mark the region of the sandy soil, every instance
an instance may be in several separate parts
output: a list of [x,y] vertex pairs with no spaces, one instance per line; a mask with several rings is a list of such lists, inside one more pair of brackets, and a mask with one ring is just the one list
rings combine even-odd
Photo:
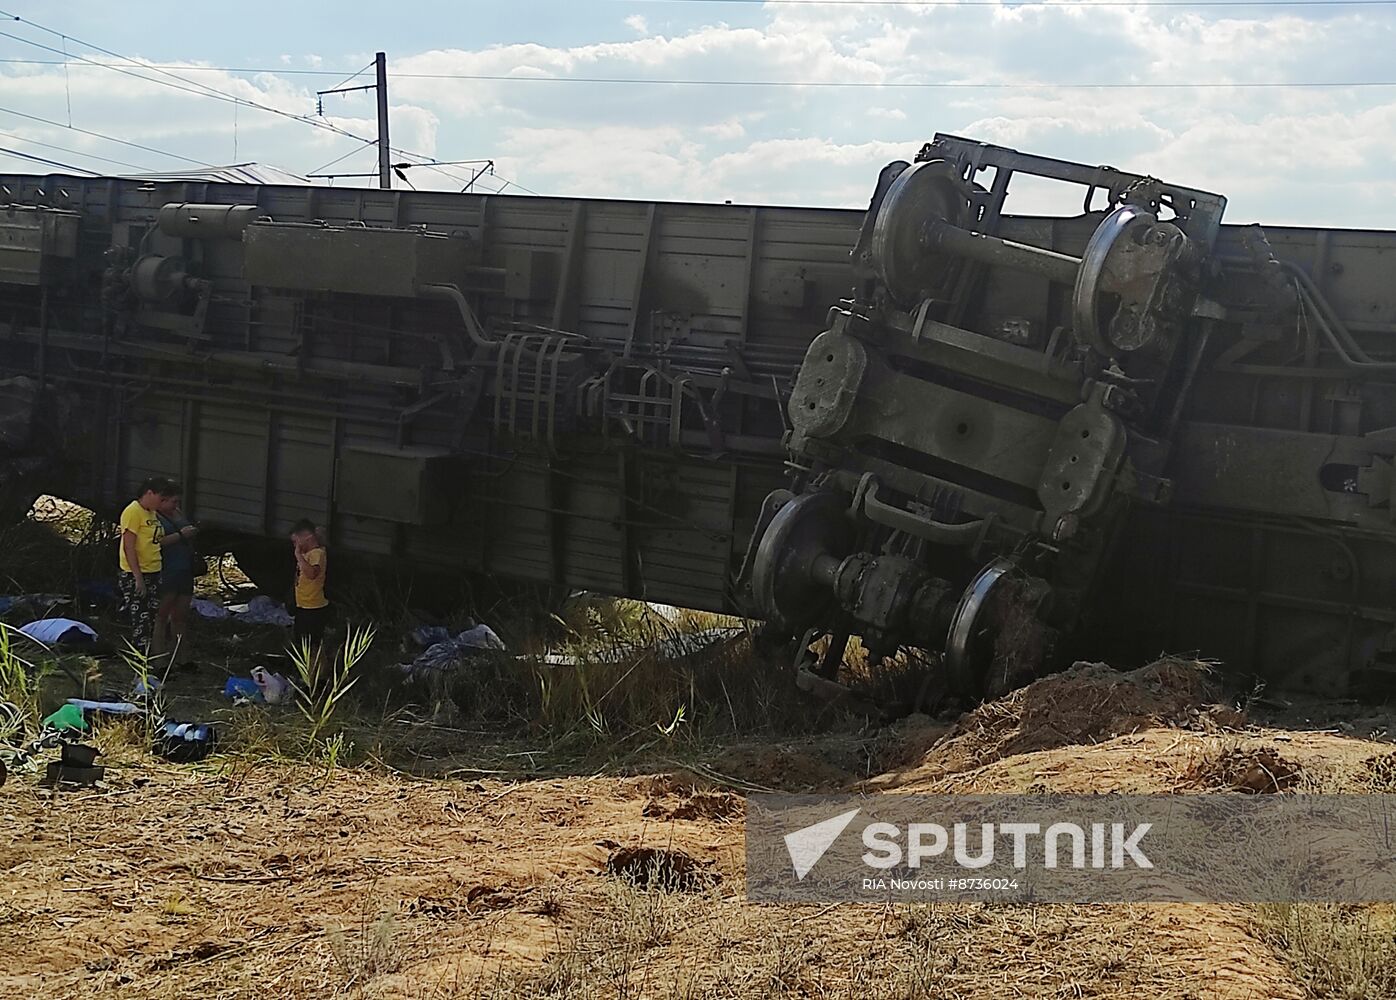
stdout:
[[[0,997],[212,998],[562,996],[626,997],[773,996],[1298,998],[1305,991],[1241,906],[923,906],[759,907],[743,902],[743,805],[740,795],[690,773],[520,781],[415,779],[376,768],[326,770],[231,755],[184,767],[161,762],[107,739],[110,780],[94,790],[51,792],[25,776],[0,788]],[[1366,787],[1392,746],[1346,733],[1260,725],[1210,710],[1196,677],[1141,676],[1129,681],[1083,669],[1055,678],[956,720],[911,719],[851,752],[846,739],[731,748],[712,757],[711,768],[748,785],[940,792],[1035,791],[1206,792],[1246,778],[1231,762],[1266,748],[1295,766],[1306,787]],[[679,893],[637,888],[606,872],[616,850],[639,846],[680,850],[697,862],[697,888]]]

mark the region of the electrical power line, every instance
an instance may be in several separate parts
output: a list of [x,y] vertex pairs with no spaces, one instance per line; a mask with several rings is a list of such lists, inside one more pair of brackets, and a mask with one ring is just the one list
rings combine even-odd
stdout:
[[[1070,89],[1184,90],[1189,89],[1324,89],[1396,87],[1396,80],[1336,81],[1178,81],[1156,82],[1058,82],[894,81],[760,80],[724,79],[556,76],[547,77],[494,74],[389,72],[390,79],[450,80],[534,84],[562,84],[569,83],[655,86],[856,89],[956,89],[1015,90]],[[293,73],[334,76],[338,71],[296,70],[243,67],[179,66],[174,68],[192,71],[257,74]],[[0,63],[19,63],[39,65],[62,65],[61,61],[0,59]],[[351,137],[370,145],[376,144],[376,140],[347,133]],[[97,67],[115,69],[117,65],[87,60]],[[134,66],[158,68],[155,64],[130,63]],[[314,121],[283,113],[312,125]],[[1384,3],[1396,3],[1396,0],[1380,0]]]
[[[182,92],[237,105],[247,106],[363,142],[373,142],[377,141],[356,134],[325,121],[319,121],[308,116],[301,116],[264,104],[235,96],[162,70],[162,74],[190,85],[186,86],[134,72],[117,65],[103,62],[74,54],[71,59],[128,76],[149,83],[167,87]],[[0,31],[0,35],[40,49],[52,52],[61,51],[50,46],[6,32]],[[130,62],[128,58],[75,38],[73,40],[102,52]],[[27,23],[46,31],[53,31],[26,20]],[[143,67],[147,64],[136,64]]]
[[62,122],[27,113],[6,107],[0,106],[0,112],[46,125],[67,130],[164,156],[184,161],[198,166],[213,167],[213,164],[139,143],[118,138],[104,133],[66,124]]
[[95,176],[101,176],[98,172],[62,162],[42,157],[6,147],[0,145],[0,153],[60,168],[64,170]]
[[[262,103],[239,97],[164,70],[158,70],[161,74],[179,82],[174,83],[130,71],[119,66],[79,56],[71,56],[81,62],[114,71],[151,83],[172,88],[178,91],[256,109],[356,140],[361,143],[376,145],[377,140],[361,136],[326,121],[291,113]],[[0,9],[1,15],[61,38],[67,38],[109,56],[143,68],[154,68],[149,64],[143,63],[85,40],[64,33]],[[64,52],[23,37],[0,31],[0,35],[48,51],[68,55]],[[407,150],[395,150],[403,155],[428,160],[433,158]]]
[[1230,81],[1158,82],[1065,82],[894,81],[744,80],[720,79],[606,77],[530,77],[478,74],[421,74],[420,78],[449,79],[519,83],[576,83],[626,85],[705,87],[897,89],[1029,90],[1060,89],[1146,90],[1153,89],[1205,89],[1360,88],[1396,86],[1396,80],[1357,81]]
[[729,5],[859,7],[999,7],[1007,9],[1023,7],[1041,7],[1086,8],[1103,6],[1148,8],[1155,7],[1209,8],[1250,7],[1338,7],[1390,5],[1394,0],[1138,0],[1087,0],[1083,2],[1068,0],[620,0],[618,2],[678,5]]
[[[6,11],[0,9],[0,15],[62,39],[66,47],[61,50],[6,32],[0,34],[25,44],[64,56],[65,66],[68,58],[75,58],[84,63],[112,70],[155,84],[171,87],[176,90],[253,108],[344,136],[365,144],[377,145],[377,140],[361,136],[323,120],[294,114],[262,103],[239,97],[138,60],[133,60],[122,54]],[[183,86],[132,72],[119,66],[80,56],[70,57],[66,49],[68,39],[130,65],[157,70],[163,75],[190,86]],[[438,162],[436,158],[413,151],[390,146],[391,151],[405,157],[413,157],[430,167]],[[459,182],[461,178],[438,167],[436,171]],[[536,193],[516,182],[508,182],[525,191]]]
[[370,149],[376,147],[376,142],[370,142],[353,148],[316,168],[306,174],[306,176],[312,176],[340,163],[349,157],[366,149]]
[[0,128],[0,134],[32,145],[43,147],[93,160],[110,163],[144,172],[151,172],[150,168],[127,161],[119,160],[34,139],[24,135],[6,130]]
[[370,69],[374,69],[375,63],[370,61],[366,66],[342,80],[329,89],[333,90],[341,87],[362,75]]

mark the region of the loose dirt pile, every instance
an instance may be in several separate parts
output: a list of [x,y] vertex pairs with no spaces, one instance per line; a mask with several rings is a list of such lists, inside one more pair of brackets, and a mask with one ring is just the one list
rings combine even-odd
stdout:
[[651,891],[692,892],[715,886],[722,881],[721,875],[713,871],[711,864],[698,861],[682,850],[639,846],[623,847],[617,845],[606,861],[605,872],[638,888]]
[[1240,720],[1235,711],[1215,704],[1221,695],[1210,665],[1202,661],[1167,658],[1131,672],[1120,672],[1104,664],[1079,662],[1067,671],[1040,679],[998,700],[985,703],[963,716],[952,731],[926,754],[921,768],[945,774],[971,770],[1002,758],[1069,745],[1093,744],[1158,726],[1194,728],[1218,718],[1231,725]]

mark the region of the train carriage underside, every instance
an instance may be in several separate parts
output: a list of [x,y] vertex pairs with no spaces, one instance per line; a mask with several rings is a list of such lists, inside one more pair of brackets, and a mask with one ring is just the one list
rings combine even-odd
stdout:
[[[1126,663],[1166,651],[1194,650],[1285,688],[1335,694],[1385,688],[1396,612],[1396,529],[1392,499],[1396,436],[1396,233],[1223,225],[1224,197],[1154,179],[939,135],[913,158],[882,170],[867,211],[492,196],[58,176],[0,176],[0,516],[13,516],[42,491],[110,512],[149,474],[183,481],[187,508],[252,565],[302,516],[321,522],[340,553],[424,572],[481,574],[760,617],[805,648],[827,635],[820,671],[832,674],[851,635],[879,657],[909,646],[929,651],[956,689],[982,696],[1052,664],[1086,656]],[[1061,217],[1011,215],[1014,180],[1060,191]]]

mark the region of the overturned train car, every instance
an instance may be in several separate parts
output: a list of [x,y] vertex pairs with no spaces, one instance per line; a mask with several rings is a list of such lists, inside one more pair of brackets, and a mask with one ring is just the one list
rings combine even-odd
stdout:
[[[284,569],[278,538],[300,516],[322,521],[339,552],[403,568],[491,575],[751,615],[822,653],[814,669],[832,675],[851,635],[878,656],[909,646],[934,652],[954,688],[982,696],[1040,667],[1082,656],[1129,659],[1191,649],[1289,688],[1338,693],[1385,685],[1396,615],[1392,469],[1396,454],[1396,233],[1223,226],[1223,197],[1155,179],[939,135],[915,156],[881,171],[867,212],[29,176],[0,177],[0,505],[14,514],[40,491],[110,510],[151,473],[180,477],[188,505],[257,577]],[[1059,193],[1060,217],[1012,215],[1013,190]]]

